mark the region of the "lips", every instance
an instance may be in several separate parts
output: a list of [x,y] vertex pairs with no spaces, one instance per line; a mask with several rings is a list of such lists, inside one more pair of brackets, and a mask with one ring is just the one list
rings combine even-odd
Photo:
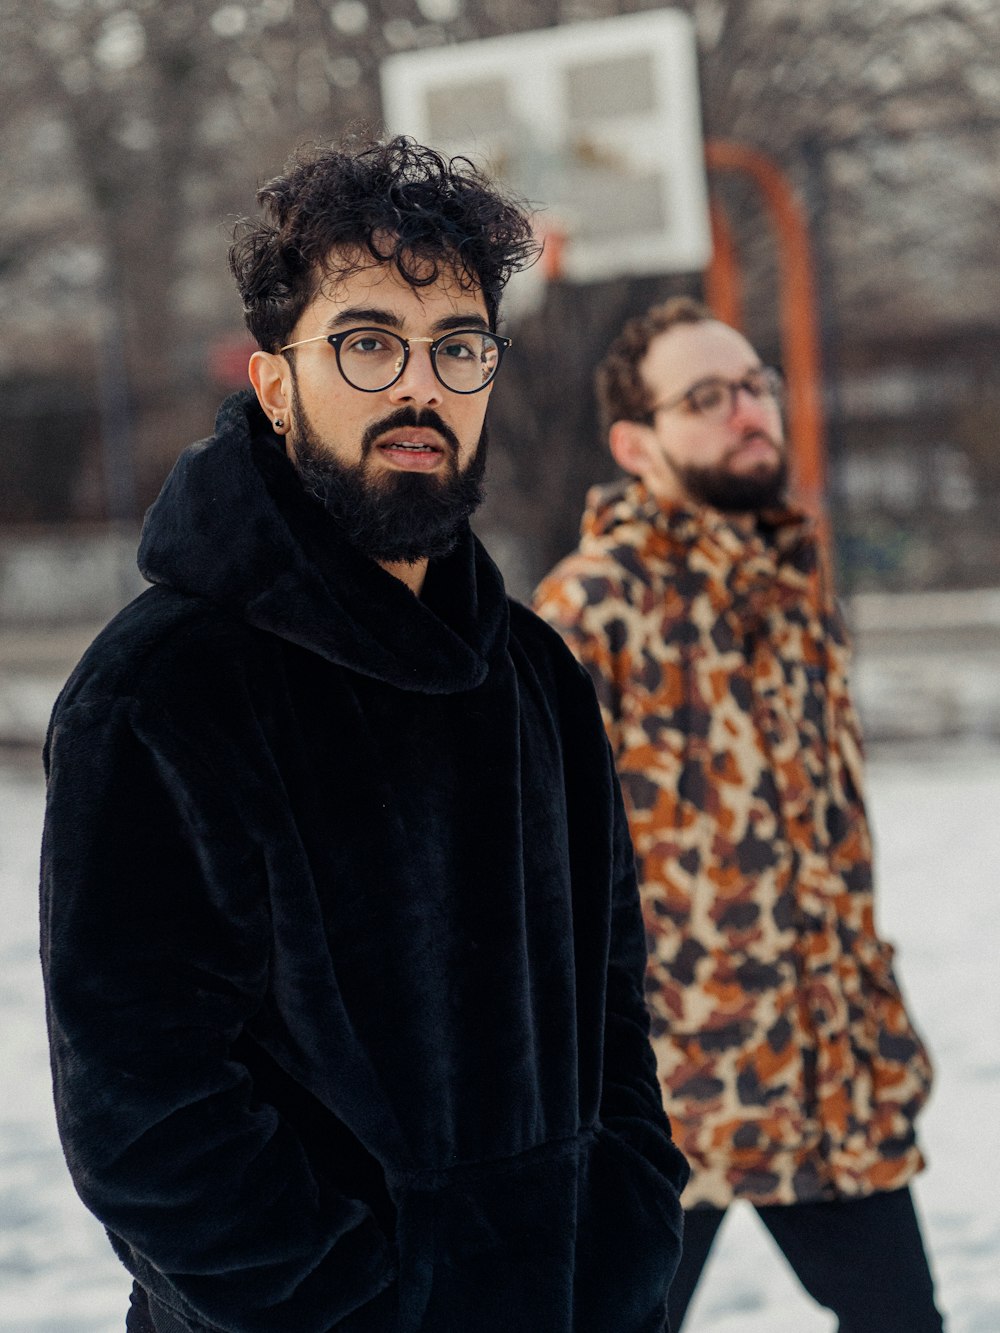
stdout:
[[742,443],[735,452],[753,451],[756,452],[765,451],[773,453],[778,453],[775,444],[769,439],[763,436],[754,436],[742,442]]
[[780,456],[780,450],[775,440],[766,433],[758,432],[753,432],[744,436],[734,447],[729,450],[729,457],[734,457],[748,452],[755,453],[766,452]]
[[435,469],[446,453],[438,435],[430,430],[409,428],[390,432],[375,443],[376,450],[395,467],[413,471],[426,471]]
[[362,457],[372,459],[377,455],[389,470],[428,473],[442,471],[451,461],[457,461],[460,450],[459,442],[453,431],[437,413],[429,409],[419,413],[407,406],[370,423],[362,436]]

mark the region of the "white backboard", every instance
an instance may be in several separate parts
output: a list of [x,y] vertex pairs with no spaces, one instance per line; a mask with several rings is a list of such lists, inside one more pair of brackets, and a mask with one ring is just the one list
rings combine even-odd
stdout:
[[506,182],[539,209],[540,231],[553,228],[566,234],[565,276],[582,282],[626,274],[699,271],[707,265],[711,251],[693,25],[684,11],[664,9],[397,55],[382,62],[383,113],[389,132],[406,134],[445,153],[468,155],[477,165]]

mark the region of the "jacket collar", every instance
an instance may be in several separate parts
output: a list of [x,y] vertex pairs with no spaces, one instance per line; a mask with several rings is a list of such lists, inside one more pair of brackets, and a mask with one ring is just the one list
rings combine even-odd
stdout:
[[762,512],[752,526],[710,507],[661,502],[641,481],[633,478],[593,488],[588,494],[582,527],[582,550],[596,540],[599,545],[632,548],[644,562],[690,560],[696,550],[719,577],[727,581],[734,591],[745,593],[779,583],[799,589],[816,576],[818,554],[814,522],[802,512],[790,506]]
[[222,604],[250,624],[313,651],[333,663],[400,688],[429,693],[447,693],[474,688],[485,679],[491,661],[507,647],[508,609],[500,573],[466,524],[453,553],[430,564],[421,598],[345,541],[335,521],[303,490],[293,467],[278,444],[252,393],[243,390],[221,404],[214,436],[184,451],[146,517],[139,549],[139,567],[148,581]]
[[[617,481],[592,487],[587,496],[583,525],[584,534],[606,530],[617,522],[635,520],[645,522],[670,535],[678,542],[698,540],[707,532],[719,535],[732,534],[738,543],[750,539],[755,531],[740,520],[709,506],[664,501],[654,496],[645,484],[637,478],[621,478]],[[788,505],[761,512],[755,530],[785,549],[811,524],[805,512]]]

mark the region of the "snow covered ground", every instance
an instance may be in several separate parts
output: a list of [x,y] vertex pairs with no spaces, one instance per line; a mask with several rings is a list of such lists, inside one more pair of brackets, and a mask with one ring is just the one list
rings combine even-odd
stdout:
[[[939,1084],[924,1121],[923,1139],[932,1166],[916,1187],[950,1333],[1000,1332],[1000,1209],[997,1204],[997,1169],[1000,1162],[1000,891],[1000,748],[928,743],[876,754],[870,765],[870,794],[879,858],[882,931],[899,946],[902,979],[915,1014],[936,1056]],[[121,1333],[130,1283],[70,1186],[53,1126],[37,957],[36,876],[42,789],[36,761],[9,757],[0,762],[0,1329],[5,1333]],[[684,1333],[831,1333],[834,1321],[802,1296],[751,1211],[733,1210],[722,1232]]]

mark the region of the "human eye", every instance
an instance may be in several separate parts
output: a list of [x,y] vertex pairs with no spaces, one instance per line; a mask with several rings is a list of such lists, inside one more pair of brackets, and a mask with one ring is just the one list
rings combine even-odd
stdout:
[[769,397],[777,400],[781,399],[783,382],[780,372],[771,367],[763,366],[749,372],[742,382],[742,387],[755,398],[762,398]]
[[350,330],[344,337],[341,345],[343,353],[353,356],[369,358],[377,357],[381,355],[398,353],[399,340],[393,335],[385,331],[373,329]]
[[708,379],[697,384],[688,392],[687,400],[692,410],[699,413],[712,411],[719,408],[726,401],[728,390],[726,382],[720,379]]
[[483,336],[473,333],[462,332],[451,335],[439,344],[438,355],[453,360],[464,360],[479,359],[483,356],[484,346]]

